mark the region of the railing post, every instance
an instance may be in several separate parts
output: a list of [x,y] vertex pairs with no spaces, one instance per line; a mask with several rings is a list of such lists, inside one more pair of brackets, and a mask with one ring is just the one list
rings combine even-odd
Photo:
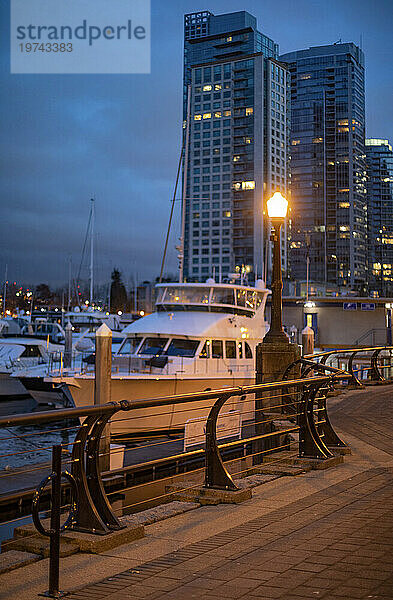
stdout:
[[65,335],[64,358],[64,368],[71,368],[72,364],[72,326],[70,321],[68,321],[66,326],[65,329]]
[[53,476],[51,484],[52,486],[52,497],[50,525],[50,540],[49,575],[49,590],[42,595],[52,598],[58,598],[64,594],[59,591],[59,571],[60,549],[60,523],[61,501],[61,474],[62,470],[61,459],[62,449],[61,445],[54,445],[52,448],[52,470]]
[[220,396],[211,409],[206,424],[206,439],[205,462],[205,481],[204,486],[208,488],[230,490],[236,490],[238,489],[229,473],[223,463],[217,444],[217,433],[216,435],[217,419],[220,411],[225,402],[230,398],[230,395]]
[[[112,333],[108,326],[104,323],[96,331],[95,383],[94,400],[94,405],[103,405],[111,402],[111,374],[112,352]],[[110,425],[108,424],[103,432],[100,445],[100,467],[102,471],[110,471]]]

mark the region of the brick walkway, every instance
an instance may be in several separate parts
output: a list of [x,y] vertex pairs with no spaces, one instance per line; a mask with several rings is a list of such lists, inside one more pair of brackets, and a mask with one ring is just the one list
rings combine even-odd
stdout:
[[211,537],[74,592],[68,597],[73,600],[128,600],[140,598],[174,600],[187,600],[192,598],[217,600],[242,598],[295,600],[317,598],[332,600],[371,598],[393,600],[393,469],[380,467],[366,471],[260,518],[255,519]]

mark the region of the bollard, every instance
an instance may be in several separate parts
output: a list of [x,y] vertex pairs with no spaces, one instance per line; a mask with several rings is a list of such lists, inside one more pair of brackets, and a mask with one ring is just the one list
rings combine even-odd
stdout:
[[302,338],[303,356],[306,355],[313,354],[314,352],[314,331],[311,327],[307,326],[302,330]]
[[[111,374],[112,352],[112,332],[104,322],[96,331],[96,346],[95,369],[95,380],[94,405],[102,405],[111,401]],[[103,432],[100,447],[100,467],[101,471],[106,471],[110,470],[110,425],[107,425]]]
[[69,320],[65,328],[65,341],[64,358],[64,362],[63,364],[64,368],[71,368],[72,360],[72,326],[70,322]]
[[61,502],[61,478],[62,466],[61,462],[62,450],[62,445],[54,445],[52,448],[52,482],[50,532],[50,546],[49,569],[49,590],[41,595],[51,598],[58,598],[62,596],[63,592],[59,591],[59,570],[60,548],[60,524]]

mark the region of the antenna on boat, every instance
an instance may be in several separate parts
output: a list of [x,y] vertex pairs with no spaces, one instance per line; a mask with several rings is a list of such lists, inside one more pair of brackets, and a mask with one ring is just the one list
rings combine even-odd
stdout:
[[71,301],[71,274],[72,262],[71,256],[69,256],[68,281],[68,299],[67,310],[70,311]]
[[181,224],[181,231],[179,253],[179,283],[183,283],[184,267],[184,253],[185,231],[186,196],[187,192],[188,166],[189,141],[190,121],[191,86],[192,85],[188,85],[187,90],[187,111],[186,124],[185,145],[185,149],[183,167],[183,186],[182,201]]
[[91,229],[90,252],[90,307],[93,302],[93,279],[94,259],[94,216],[95,218],[94,209],[94,203],[95,201],[93,197],[91,200]]
[[[160,273],[159,282],[160,284],[162,281],[164,268],[165,264],[167,249],[171,227],[178,185],[182,162],[183,158],[183,154],[186,140],[186,128],[185,123],[183,123],[182,140],[182,144],[179,159],[174,190],[173,194],[170,214],[163,254]],[[175,248],[181,250],[181,246]],[[188,90],[189,97],[190,99],[190,90]]]
[[8,274],[8,264],[6,264],[5,269],[4,281],[3,296],[3,317],[7,316],[6,315],[6,300],[7,290],[7,286],[8,280],[7,282]]

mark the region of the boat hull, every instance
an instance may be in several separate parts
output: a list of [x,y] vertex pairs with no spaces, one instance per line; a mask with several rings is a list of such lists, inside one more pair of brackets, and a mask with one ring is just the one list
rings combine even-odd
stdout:
[[[128,400],[131,404],[138,400],[200,392],[210,390],[252,385],[255,380],[248,374],[232,377],[215,377],[203,379],[199,378],[147,377],[142,378],[129,376],[111,378],[111,401],[118,402],[122,400]],[[207,417],[214,400],[204,400],[179,404],[171,404],[154,408],[142,409],[132,408],[128,411],[122,411],[116,414],[111,422],[111,434],[115,436],[154,434],[184,430],[186,420]],[[82,407],[94,404],[94,377],[84,377],[62,378],[61,382],[67,387],[72,397],[75,407]],[[228,400],[222,412],[234,410],[239,412],[242,420],[248,421],[254,419],[254,396],[249,396],[247,400],[238,397]],[[42,392],[38,390],[39,386],[37,380],[31,392],[35,399],[39,400],[40,393],[48,395],[48,381],[44,381]],[[60,379],[55,378],[51,381],[53,388],[53,393],[58,393],[55,386],[60,383]],[[25,385],[30,389],[29,380],[24,380]]]

